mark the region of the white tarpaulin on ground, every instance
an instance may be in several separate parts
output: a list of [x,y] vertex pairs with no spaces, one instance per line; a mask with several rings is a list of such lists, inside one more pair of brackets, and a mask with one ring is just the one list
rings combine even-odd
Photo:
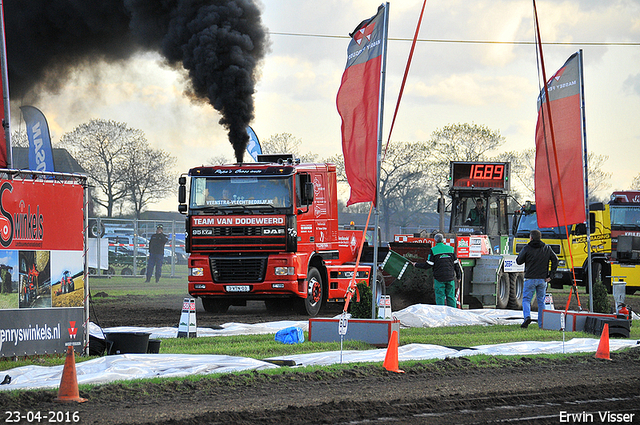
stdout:
[[[268,362],[247,358],[216,355],[154,354],[122,354],[102,357],[76,364],[76,371],[79,384],[99,384],[113,381],[162,377],[180,377],[199,374],[224,373],[279,367]],[[398,352],[398,361],[439,359],[480,354],[493,355],[521,355],[563,353],[596,352],[599,342],[598,338],[573,338],[563,343],[561,333],[557,332],[559,341],[535,342],[529,341],[471,347],[461,349],[425,344],[412,344],[400,346]],[[404,327],[428,327],[470,325],[519,324],[523,321],[520,313],[509,310],[461,310],[443,306],[415,305],[394,313]],[[0,378],[8,374],[12,381],[6,385],[0,385],[0,390],[54,388],[59,387],[63,366],[51,367],[27,366],[0,372]],[[264,360],[292,360],[299,366],[362,362],[383,362],[386,354],[386,348],[361,351],[337,351],[276,357]],[[198,336],[224,336],[244,334],[275,334],[278,330],[293,326],[308,330],[308,321],[281,321],[251,325],[236,323],[223,324],[220,329],[198,328]],[[173,338],[177,336],[177,328],[156,328],[122,327],[102,329],[91,323],[90,335],[103,339],[103,332],[149,332],[151,338]],[[637,345],[639,341],[611,339],[609,344],[612,351]],[[532,318],[536,319],[536,314],[532,312]]]
[[[521,312],[510,310],[488,309],[463,310],[445,306],[419,304],[410,306],[392,314],[400,321],[401,327],[433,327],[475,325],[498,325],[521,324],[523,319]],[[308,331],[308,319],[299,321],[281,321],[253,324],[245,324],[232,322],[224,324],[215,329],[197,327],[197,335],[202,337],[276,333],[278,330],[293,326],[302,328],[304,331]],[[102,329],[91,323],[90,334],[103,339],[102,332],[147,332],[151,334],[149,338],[173,338],[177,336],[178,329],[174,327],[142,328],[138,327],[115,327]],[[532,319],[537,320],[537,312],[531,312]]]

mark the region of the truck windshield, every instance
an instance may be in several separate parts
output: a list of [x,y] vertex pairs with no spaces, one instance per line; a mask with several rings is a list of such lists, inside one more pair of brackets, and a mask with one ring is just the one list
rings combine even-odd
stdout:
[[536,212],[526,215],[522,215],[518,224],[516,235],[518,237],[529,237],[530,231],[535,229],[539,229],[544,239],[566,239],[566,232],[564,228],[557,227],[547,228],[539,228],[538,225]]
[[291,207],[292,191],[291,178],[261,178],[248,176],[244,177],[213,178],[209,177],[193,177],[191,183],[190,204],[191,208],[222,208],[239,206],[244,207],[258,206]]
[[640,207],[636,206],[620,206],[610,205],[610,211],[611,223],[612,229],[623,230],[631,230],[640,228]]

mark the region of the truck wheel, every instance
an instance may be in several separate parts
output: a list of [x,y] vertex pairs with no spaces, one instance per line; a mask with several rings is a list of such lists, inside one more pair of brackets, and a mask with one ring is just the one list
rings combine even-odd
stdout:
[[229,301],[225,300],[206,298],[202,298],[202,302],[204,310],[210,313],[226,313],[230,305]]
[[126,267],[121,270],[121,275],[124,276],[129,276],[133,275],[133,272],[131,268],[127,267]]
[[510,283],[510,290],[508,307],[509,309],[518,310],[522,309],[523,288],[524,282],[524,273],[509,273]]
[[498,276],[497,286],[496,291],[497,305],[495,306],[499,309],[506,309],[509,301],[510,293],[510,281],[509,274],[501,271]]
[[307,296],[304,300],[304,307],[307,315],[314,317],[318,314],[323,304],[325,296],[321,274],[315,267],[310,267],[307,277]]

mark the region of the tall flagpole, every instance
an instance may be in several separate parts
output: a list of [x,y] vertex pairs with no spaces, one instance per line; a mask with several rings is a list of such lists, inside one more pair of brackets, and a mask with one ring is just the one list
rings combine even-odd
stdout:
[[592,288],[593,278],[593,272],[592,263],[590,218],[588,180],[588,157],[586,131],[586,116],[585,111],[584,88],[583,65],[583,52],[581,48],[578,52],[578,66],[580,82],[580,106],[582,126],[583,161],[583,168],[585,191],[585,203],[586,231],[588,262],[587,286],[589,290],[589,307],[590,311],[593,311],[593,292]]
[[2,75],[3,103],[4,105],[4,119],[3,123],[5,135],[6,146],[7,168],[9,169],[13,167],[13,163],[11,143],[10,120],[10,104],[9,95],[8,70],[6,56],[6,48],[5,31],[3,5],[2,0],[0,0],[0,37],[1,59],[0,63]]
[[388,34],[389,14],[389,2],[384,3],[385,8],[384,15],[382,56],[381,77],[379,100],[378,129],[377,156],[376,189],[375,204],[375,212],[373,241],[374,247],[373,260],[372,293],[372,319],[376,319],[376,311],[378,295],[377,292],[378,250],[379,243],[378,239],[379,219],[380,185],[382,141],[383,135],[382,129],[383,125],[384,100],[386,67],[387,45]]

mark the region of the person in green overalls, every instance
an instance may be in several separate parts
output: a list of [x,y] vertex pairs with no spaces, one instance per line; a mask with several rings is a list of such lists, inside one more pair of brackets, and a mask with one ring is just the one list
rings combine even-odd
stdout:
[[485,220],[485,210],[482,198],[478,198],[476,201],[476,207],[470,210],[468,217],[465,223],[475,226],[484,226]]
[[457,307],[455,292],[455,283],[461,280],[462,274],[462,270],[459,262],[456,256],[454,247],[443,244],[444,237],[441,233],[437,233],[434,237],[436,244],[431,250],[425,263],[412,263],[415,267],[424,269],[433,268],[435,300],[437,305],[446,305],[452,307]]

